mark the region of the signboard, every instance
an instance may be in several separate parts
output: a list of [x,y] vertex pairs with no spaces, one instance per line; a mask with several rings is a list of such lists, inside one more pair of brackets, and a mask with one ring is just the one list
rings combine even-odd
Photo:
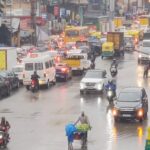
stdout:
[[7,51],[5,50],[0,50],[0,70],[6,70],[7,68]]
[[60,13],[58,12],[60,11],[59,6],[54,6],[54,16],[59,16]]

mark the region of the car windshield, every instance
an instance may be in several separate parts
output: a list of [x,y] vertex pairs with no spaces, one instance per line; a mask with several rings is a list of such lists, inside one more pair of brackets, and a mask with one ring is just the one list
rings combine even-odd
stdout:
[[99,71],[89,71],[91,72],[87,72],[85,76],[85,78],[104,78],[103,72]]
[[5,77],[7,76],[7,72],[0,72],[0,76]]
[[20,67],[17,67],[12,69],[14,72],[23,72],[23,68]]
[[118,101],[120,101],[127,102],[125,101],[130,102],[135,102],[140,100],[140,96],[141,96],[139,92],[122,92],[119,94]]
[[145,42],[147,41],[143,42],[143,47],[150,47],[150,41]]

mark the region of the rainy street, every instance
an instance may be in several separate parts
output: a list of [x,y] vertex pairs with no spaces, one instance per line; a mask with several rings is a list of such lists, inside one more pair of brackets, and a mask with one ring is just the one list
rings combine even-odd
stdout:
[[[13,92],[10,97],[3,98],[0,102],[0,116],[5,116],[10,123],[11,127],[10,131],[10,135],[11,139],[8,145],[8,150],[67,150],[67,139],[65,135],[65,126],[66,124],[75,122],[78,118],[81,112],[81,111],[85,111],[89,118],[92,128],[92,129],[88,134],[88,150],[140,150],[144,149],[146,136],[150,118],[150,113],[148,113],[148,120],[141,123],[134,121],[126,121],[115,123],[111,113],[111,109],[108,104],[108,102],[105,95],[96,94],[92,93],[86,95],[80,96],[79,88],[81,77],[79,76],[74,76],[71,81],[65,82],[59,82],[47,90],[43,89],[36,93],[31,92],[22,87],[17,91]],[[122,87],[133,86],[141,86],[145,88],[148,95],[150,102],[150,78],[146,79],[143,79],[143,67],[137,64],[137,52],[133,53],[126,53],[125,58],[119,60],[118,74],[116,78],[117,86],[117,93]],[[111,78],[109,70],[110,64],[112,60],[106,59],[102,60],[99,56],[96,60],[96,68],[98,69],[102,68],[107,70],[107,77]],[[75,150],[81,150],[81,145],[79,141],[74,141],[73,145]]]

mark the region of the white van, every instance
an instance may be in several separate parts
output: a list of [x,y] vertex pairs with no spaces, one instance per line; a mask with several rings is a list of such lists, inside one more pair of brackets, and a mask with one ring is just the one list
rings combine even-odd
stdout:
[[31,76],[34,72],[36,70],[38,75],[40,76],[39,81],[39,85],[41,85],[39,86],[46,85],[47,88],[49,88],[50,83],[55,84],[56,80],[55,76],[56,72],[54,64],[54,62],[53,58],[47,55],[43,56],[39,56],[35,54],[32,55],[34,56],[31,55],[23,60],[24,66],[23,83],[26,87],[28,90],[31,83]]
[[23,84],[23,75],[24,65],[23,64],[19,64],[15,66],[12,68],[12,70],[18,77],[21,84]]

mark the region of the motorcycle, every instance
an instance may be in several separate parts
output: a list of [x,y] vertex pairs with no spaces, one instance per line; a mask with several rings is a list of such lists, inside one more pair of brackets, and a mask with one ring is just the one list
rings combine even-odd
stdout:
[[116,66],[111,66],[110,71],[112,77],[116,76],[118,72]]
[[0,131],[0,147],[2,148],[6,148],[8,143],[9,143],[9,137],[8,133],[4,132],[5,131]]
[[109,102],[110,105],[113,101],[114,96],[115,98],[115,93],[111,88],[110,86],[106,92],[107,98]]
[[31,82],[30,89],[33,93],[39,89],[38,86],[38,84],[36,80],[32,80]]

